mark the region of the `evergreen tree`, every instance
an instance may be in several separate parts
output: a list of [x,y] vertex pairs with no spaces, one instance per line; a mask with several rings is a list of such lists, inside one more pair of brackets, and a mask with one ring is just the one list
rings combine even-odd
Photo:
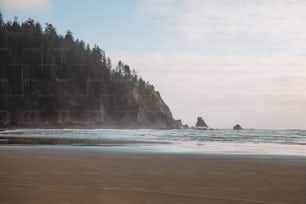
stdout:
[[[106,56],[105,51],[96,45],[92,48],[81,40],[75,39],[72,32],[68,31],[64,36],[58,35],[52,24],[46,23],[43,29],[40,23],[30,19],[20,24],[15,16],[13,22],[4,20],[0,12],[0,79],[2,80],[0,84],[0,109],[9,111],[13,119],[21,110],[36,110],[45,118],[56,117],[58,109],[67,109],[75,113],[79,113],[83,110],[91,109],[96,110],[100,110],[101,101],[111,113],[117,116],[117,110],[125,106],[128,99],[123,97],[126,91],[136,88],[143,92],[153,87],[136,74],[138,73],[120,60],[114,69],[110,58]],[[0,112],[0,124],[4,116]],[[125,107],[137,109],[137,103],[132,107]],[[68,107],[67,103],[75,104]],[[68,89],[70,92],[66,93]]]

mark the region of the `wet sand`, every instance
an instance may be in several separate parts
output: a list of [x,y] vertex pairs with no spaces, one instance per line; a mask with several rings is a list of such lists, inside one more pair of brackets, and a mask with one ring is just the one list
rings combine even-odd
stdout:
[[132,153],[116,151],[100,151],[81,147],[67,148],[47,148],[43,146],[39,148],[1,146],[0,151],[0,203],[119,203],[127,204],[150,203],[198,203],[221,204],[279,203],[306,204],[306,157],[247,156],[236,156],[180,154],[144,153]]
[[120,146],[124,145],[147,144],[167,144],[166,142],[148,141],[125,140],[104,139],[95,139],[75,138],[71,138],[49,137],[41,137],[19,136],[6,136],[0,135],[0,145],[62,145],[89,146]]

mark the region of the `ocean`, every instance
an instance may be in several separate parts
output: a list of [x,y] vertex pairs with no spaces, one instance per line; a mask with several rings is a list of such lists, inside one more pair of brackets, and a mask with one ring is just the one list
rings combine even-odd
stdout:
[[[186,129],[170,130],[162,130],[140,129],[131,130],[111,129],[16,129],[14,130],[7,130],[0,132],[0,136],[4,136],[8,137],[12,136],[16,137],[65,138],[95,139],[121,141],[126,141],[126,144],[110,146],[78,147],[79,148],[92,148],[104,150],[107,149],[125,151],[142,151],[157,152],[180,153],[220,154],[273,155],[285,155],[306,156],[306,130],[263,130],[249,129],[236,131],[227,129],[203,130]],[[137,144],[129,144],[129,141],[137,141]]]

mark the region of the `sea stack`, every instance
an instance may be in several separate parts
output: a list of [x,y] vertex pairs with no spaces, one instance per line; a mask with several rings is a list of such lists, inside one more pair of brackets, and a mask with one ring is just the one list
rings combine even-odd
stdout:
[[208,128],[208,126],[205,122],[202,117],[198,117],[197,120],[196,127],[199,128]]
[[243,128],[238,124],[234,126],[233,129],[234,130],[242,130]]

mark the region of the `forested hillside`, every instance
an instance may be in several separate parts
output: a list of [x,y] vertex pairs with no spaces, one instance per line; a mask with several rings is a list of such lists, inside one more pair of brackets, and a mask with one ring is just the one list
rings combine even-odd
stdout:
[[136,71],[120,61],[114,66],[103,50],[95,45],[92,49],[81,40],[75,38],[69,30],[64,36],[57,34],[56,30],[52,25],[47,23],[43,26],[31,19],[21,23],[16,18],[12,21],[5,22],[0,15],[0,125],[4,127],[14,126],[35,127],[110,127],[123,128],[128,127],[135,128],[139,127],[162,128],[175,128],[178,124],[173,118],[169,109],[153,86],[137,75]]

